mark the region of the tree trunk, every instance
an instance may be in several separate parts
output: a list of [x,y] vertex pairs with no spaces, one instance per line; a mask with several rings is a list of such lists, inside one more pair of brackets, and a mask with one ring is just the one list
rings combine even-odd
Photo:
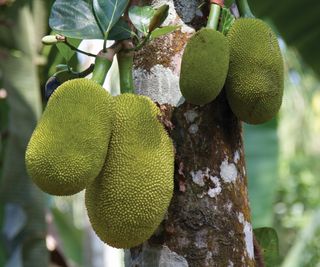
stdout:
[[[248,197],[241,124],[232,113],[227,103],[224,90],[216,100],[209,104],[200,107],[186,103],[180,104],[179,77],[181,58],[184,47],[193,30],[190,26],[197,29],[201,27],[205,20],[207,6],[203,10],[197,9],[201,1],[165,1],[155,0],[150,3],[156,6],[163,4],[170,4],[170,14],[167,23],[178,23],[182,25],[180,30],[152,42],[137,54],[135,60],[135,75],[136,89],[138,93],[150,96],[153,100],[159,102],[173,124],[173,129],[170,134],[174,141],[176,151],[175,182],[175,191],[167,216],[158,231],[145,243],[126,252],[126,266],[143,267],[167,267],[242,266],[254,266],[254,255],[253,238]],[[180,18],[187,22],[188,27]]]

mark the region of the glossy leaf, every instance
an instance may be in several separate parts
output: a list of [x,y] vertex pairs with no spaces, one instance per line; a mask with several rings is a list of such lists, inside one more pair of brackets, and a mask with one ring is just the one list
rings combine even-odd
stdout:
[[265,227],[264,228],[260,228],[254,229],[254,233],[262,251],[263,256],[265,264],[266,267],[274,267],[278,266],[279,256],[279,244],[278,237],[276,232],[273,228],[269,228]]
[[137,6],[133,6],[128,12],[130,20],[137,30],[144,34],[145,36],[149,31],[149,27],[151,20],[153,17],[156,11],[150,6],[145,6],[141,7]]
[[168,34],[180,28],[182,26],[174,25],[172,26],[166,26],[159,28],[155,29],[151,34],[151,38],[153,39],[157,38],[166,34]]
[[150,22],[149,28],[149,32],[151,32],[157,28],[160,27],[167,17],[169,13],[169,5],[163,5],[157,9],[153,17]]
[[129,2],[129,0],[93,0],[93,5],[94,13],[99,24],[103,31],[109,33],[112,27],[113,27],[123,14]]
[[[111,25],[109,31],[108,40],[120,40],[130,38],[131,34],[131,30],[126,22],[118,16],[119,10],[114,10],[115,14],[109,24],[103,24],[103,28],[101,30],[95,18],[90,1],[78,0],[72,0],[66,1],[60,0],[56,0],[52,7],[49,23],[50,27],[57,33],[73,39],[104,39],[104,31],[108,30],[109,25]],[[99,16],[101,23],[105,23],[108,19],[107,15],[103,16],[100,14],[105,6],[98,3],[96,3],[97,12],[101,15]],[[63,45],[59,45],[60,49],[66,58],[71,58],[72,54],[69,48],[61,48]]]
[[296,47],[302,56],[306,63],[310,65],[316,73],[320,76],[320,51],[319,47],[320,39],[320,29],[319,25],[320,7],[320,1],[316,0],[310,0],[306,2],[302,2],[298,0],[283,1],[273,0],[266,1],[264,0],[248,0],[250,6],[254,14],[255,15],[260,18],[265,18],[271,20],[288,45]]
[[128,39],[132,36],[132,32],[128,24],[124,19],[120,18],[118,22],[113,26],[108,36],[108,40],[123,40]]
[[83,0],[56,0],[53,5],[51,11],[49,22],[49,26],[56,32],[62,35],[69,37],[80,39],[103,39],[104,35],[98,26],[91,7],[89,3]]

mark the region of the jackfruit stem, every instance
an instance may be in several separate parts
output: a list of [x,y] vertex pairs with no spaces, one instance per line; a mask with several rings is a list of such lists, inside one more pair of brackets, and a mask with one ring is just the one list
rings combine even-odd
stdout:
[[217,30],[219,21],[220,14],[221,8],[221,6],[214,3],[211,3],[210,6],[210,11],[206,27],[212,29]]
[[107,53],[100,52],[97,56],[95,62],[95,66],[93,71],[93,75],[91,79],[101,85],[103,85],[104,82],[107,74],[112,64],[112,58],[111,60],[104,56]]
[[121,93],[134,93],[134,89],[133,76],[132,74],[133,70],[133,55],[134,55],[133,51],[126,52],[135,46],[133,44],[131,40],[126,40],[121,43],[123,43],[123,47],[124,49],[120,51],[117,55],[119,71]]
[[240,16],[243,17],[249,18],[253,18],[255,17],[252,13],[248,3],[247,0],[236,0],[236,4],[239,11]]
[[93,71],[93,75],[91,79],[98,83],[98,84],[103,85],[104,82],[107,74],[111,66],[113,61],[114,55],[120,51],[123,45],[119,42],[115,42],[111,47],[107,48],[107,53],[102,50],[101,50],[96,57],[95,64]]

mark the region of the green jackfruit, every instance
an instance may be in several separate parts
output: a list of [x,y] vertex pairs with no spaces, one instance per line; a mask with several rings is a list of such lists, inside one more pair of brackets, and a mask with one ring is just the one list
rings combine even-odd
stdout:
[[280,108],[282,101],[284,82],[284,76],[283,61],[278,43],[277,38],[268,25],[261,20],[250,18],[243,18],[236,20],[227,35],[230,44],[230,63],[228,76],[225,85],[229,104],[232,110],[237,117],[245,122],[252,124],[257,124],[265,122],[274,117]]
[[86,206],[91,224],[97,235],[106,243],[117,248],[129,248],[141,244],[150,237],[160,224],[169,205],[173,192],[174,152],[172,142],[158,119],[160,112],[157,106],[148,97],[129,94],[123,94],[115,98],[115,115],[112,134],[109,146],[107,158],[102,171],[95,181],[87,187],[85,197]]
[[68,81],[59,86],[50,98],[43,114],[29,142],[26,153],[26,166],[29,174],[35,183],[44,191],[50,194],[57,195],[72,195],[84,189],[100,172],[104,163],[107,153],[107,148],[111,133],[112,127],[113,100],[110,94],[105,91],[101,86],[90,80],[81,78]]
[[190,39],[187,44],[182,58],[180,78],[180,89],[182,94],[187,101],[193,104],[202,105],[210,102],[214,100],[220,92],[224,85],[228,70],[229,62],[229,45],[226,37],[219,32],[212,29],[204,28],[194,34]]

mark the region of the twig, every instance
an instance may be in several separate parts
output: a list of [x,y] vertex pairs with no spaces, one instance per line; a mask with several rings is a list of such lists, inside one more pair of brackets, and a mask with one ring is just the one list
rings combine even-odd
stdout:
[[67,37],[60,35],[56,35],[56,39],[59,41],[64,43],[65,44],[71,49],[75,51],[86,55],[92,57],[96,57],[96,55],[90,53],[79,49],[68,42]]

